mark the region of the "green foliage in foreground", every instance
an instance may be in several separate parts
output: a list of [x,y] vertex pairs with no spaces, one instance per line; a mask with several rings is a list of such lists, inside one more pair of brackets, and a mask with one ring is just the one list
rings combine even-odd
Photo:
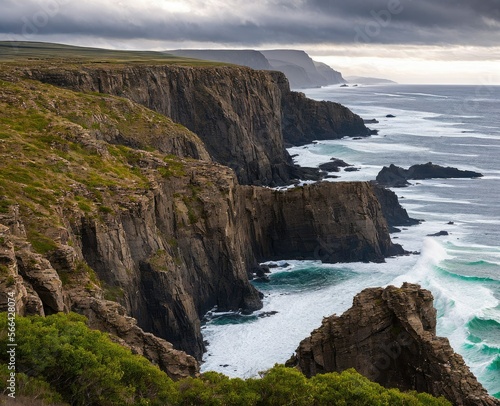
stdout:
[[[434,398],[427,394],[403,393],[395,389],[386,389],[366,379],[353,370],[321,375],[308,379],[296,370],[277,365],[262,375],[261,379],[232,379],[214,372],[205,373],[201,378],[189,378],[175,383],[164,373],[144,358],[136,355],[111,341],[108,335],[88,328],[83,317],[75,314],[59,314],[46,317],[18,317],[16,331],[18,396],[41,400],[46,404],[99,405],[267,405],[423,405],[451,405],[446,400]],[[5,393],[8,372],[6,354],[3,350],[0,354],[0,391]],[[0,330],[0,347],[5,349],[7,342],[6,330]],[[0,326],[6,326],[6,313],[0,315]]]

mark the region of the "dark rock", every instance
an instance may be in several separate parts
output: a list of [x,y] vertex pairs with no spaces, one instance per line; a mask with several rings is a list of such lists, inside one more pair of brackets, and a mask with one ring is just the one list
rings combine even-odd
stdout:
[[269,312],[264,312],[258,315],[259,318],[265,318],[270,317],[274,315],[280,313],[277,311],[267,311]]
[[449,225],[453,225],[456,224],[452,221],[450,221],[446,224]]
[[376,180],[381,185],[391,187],[402,187],[410,185],[406,180],[417,180],[437,178],[476,178],[484,176],[480,173],[472,171],[465,171],[450,167],[444,167],[430,163],[424,164],[412,165],[408,170],[396,166],[392,164],[388,167],[384,167],[377,176]]
[[376,119],[364,119],[364,123],[367,124],[377,124],[380,122]]
[[339,172],[340,170],[340,169],[339,165],[334,162],[327,162],[329,163],[324,163],[320,165],[319,164],[319,168],[325,171],[330,172]]
[[[421,220],[410,218],[406,210],[399,203],[396,193],[372,182],[371,185],[381,205],[382,211],[390,227],[409,226],[419,224]],[[396,232],[395,230],[390,232]]]
[[450,234],[446,231],[441,231],[433,234],[429,234],[426,236],[435,237],[443,236],[447,236]]
[[330,175],[326,175],[324,179],[336,179],[340,178],[340,176]]
[[[322,182],[289,190],[285,192],[253,187],[241,187],[246,190],[245,205],[246,216],[252,218],[252,226],[244,228],[251,236],[254,246],[254,251],[259,261],[272,260],[279,260],[283,258],[297,259],[315,259],[330,263],[340,262],[365,261],[380,262],[387,256],[404,254],[402,247],[390,241],[387,224],[371,185],[366,182]],[[238,227],[243,227],[242,219]],[[349,195],[347,201],[342,197]]]
[[397,117],[391,114],[389,114],[385,116],[387,117],[385,118],[394,118]]
[[417,180],[437,178],[476,178],[484,176],[477,172],[465,170],[460,170],[456,168],[450,167],[444,167],[437,165],[431,163],[433,162],[429,162],[429,163],[411,166],[408,170],[407,175],[408,179],[413,179]]
[[339,317],[334,315],[323,319],[322,326],[312,332],[311,336],[301,342],[294,356],[287,362],[287,366],[296,367],[308,377],[327,372],[340,372],[352,367],[369,379],[389,388],[398,388],[404,391],[412,390],[429,393],[435,396],[443,396],[456,406],[489,406],[500,405],[500,401],[489,396],[486,391],[471,372],[460,355],[454,352],[447,339],[436,336],[436,311],[433,306],[432,293],[415,285],[406,283],[400,288],[393,287],[365,289],[354,298],[352,307]]
[[324,163],[320,165],[319,164],[319,168],[325,171],[330,172],[339,172],[341,167],[342,168],[350,167],[353,166],[340,159],[335,158],[331,158],[330,162]]
[[383,186],[392,187],[405,187],[411,184],[407,180],[407,172],[403,169],[392,164],[388,167],[384,166],[378,174],[376,178],[377,183]]
[[347,167],[349,168],[345,168],[344,171],[347,172],[355,172],[360,170],[359,168],[353,167]]

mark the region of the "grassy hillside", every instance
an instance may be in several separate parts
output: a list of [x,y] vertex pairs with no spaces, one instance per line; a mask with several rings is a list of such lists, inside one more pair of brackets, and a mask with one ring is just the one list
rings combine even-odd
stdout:
[[5,63],[12,62],[16,63],[23,62],[58,61],[66,63],[78,62],[91,63],[124,63],[131,64],[135,63],[162,64],[171,64],[187,66],[219,66],[228,64],[190,58],[180,57],[160,52],[148,51],[132,51],[112,50],[97,48],[81,47],[59,44],[32,42],[16,42],[0,41],[0,61]]
[[174,156],[176,143],[184,141],[193,143],[203,147],[197,136],[164,116],[124,99],[100,94],[81,94],[29,80],[0,80],[0,213],[8,213],[10,205],[18,204],[28,227],[28,238],[38,252],[43,254],[54,247],[50,237],[51,231],[58,227],[62,209],[71,219],[71,213],[97,216],[118,210],[138,198],[150,185],[146,170],[141,169],[141,160],[156,161],[160,172],[166,174],[178,172],[182,165],[181,158]]

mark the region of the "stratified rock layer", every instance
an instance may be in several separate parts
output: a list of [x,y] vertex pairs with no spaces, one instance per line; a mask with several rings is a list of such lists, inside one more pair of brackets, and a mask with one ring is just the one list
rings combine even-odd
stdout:
[[431,293],[417,285],[405,283],[401,288],[394,287],[365,289],[353,299],[353,306],[340,317],[334,315],[324,319],[321,327],[312,332],[311,336],[302,341],[295,354],[288,362],[288,366],[296,366],[308,376],[327,372],[342,371],[349,368],[354,368],[364,376],[385,386],[430,393],[435,396],[444,396],[456,406],[487,406],[500,405],[500,401],[490,397],[465,364],[463,358],[454,352],[447,339],[436,336],[436,311],[433,306],[433,298]]

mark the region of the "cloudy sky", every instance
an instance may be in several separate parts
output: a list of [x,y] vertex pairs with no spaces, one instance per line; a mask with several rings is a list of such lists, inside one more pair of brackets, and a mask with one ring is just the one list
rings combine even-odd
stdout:
[[216,48],[248,48],[259,49],[286,48],[303,49],[316,59],[327,63],[347,75],[364,75],[385,77],[404,83],[447,83],[500,84],[500,0],[231,0],[83,0],[0,0],[0,40],[50,41],[71,44],[127,49]]

